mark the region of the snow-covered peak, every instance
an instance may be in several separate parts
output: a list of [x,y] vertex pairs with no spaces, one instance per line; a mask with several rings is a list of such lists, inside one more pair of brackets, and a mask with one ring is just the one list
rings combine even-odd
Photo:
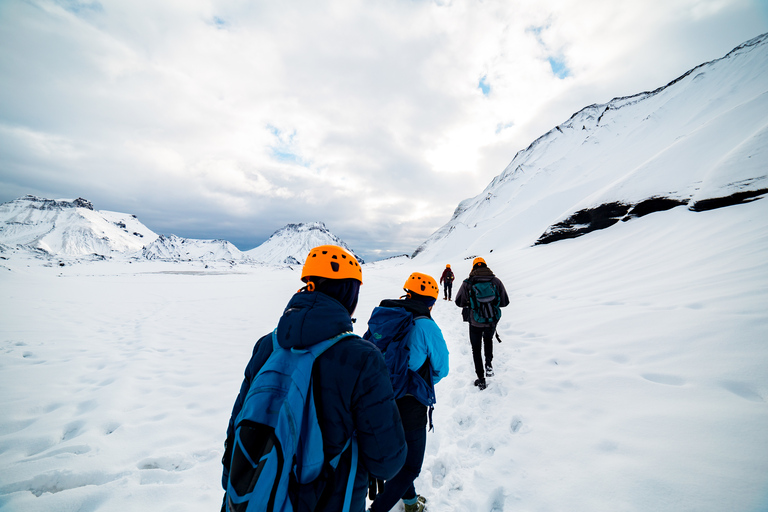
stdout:
[[81,198],[70,200],[65,199],[51,200],[29,195],[0,205],[0,243],[9,246],[20,246],[40,250],[52,255],[75,256],[97,255],[108,256],[118,253],[129,253],[141,250],[144,245],[153,241],[158,236],[145,226],[133,215],[107,211],[96,211],[90,202]]
[[338,245],[352,253],[361,264],[365,262],[349,248],[346,243],[329,231],[323,222],[289,224],[273,233],[266,242],[255,248],[244,253],[248,256],[259,263],[274,264],[299,265],[304,262],[311,249],[320,245]]
[[752,200],[768,192],[768,46],[768,33],[739,46],[724,57],[698,66],[657,90],[614,99],[605,104],[589,105],[533,142],[528,148],[517,153],[511,163],[478,196],[461,202],[449,222],[433,234],[414,254],[485,254],[504,245],[518,247],[570,237],[659,210],[686,205],[692,212]]

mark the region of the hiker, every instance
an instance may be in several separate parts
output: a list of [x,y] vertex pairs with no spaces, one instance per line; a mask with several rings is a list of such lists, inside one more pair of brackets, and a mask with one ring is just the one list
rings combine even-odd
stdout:
[[404,284],[405,298],[383,300],[373,312],[364,338],[369,339],[384,351],[408,447],[404,466],[397,475],[386,481],[378,495],[369,494],[373,501],[369,512],[385,512],[391,510],[402,498],[406,512],[422,512],[426,501],[416,493],[414,482],[420,473],[425,453],[428,417],[431,428],[431,413],[435,400],[434,385],[449,373],[449,353],[441,331],[432,318],[430,312],[439,295],[438,285],[432,277],[421,273],[412,273]]
[[[263,469],[252,467],[264,452],[260,451],[243,456],[241,446],[249,441],[240,434],[250,425],[240,416],[241,410],[246,413],[253,395],[250,385],[257,376],[262,379],[276,357],[309,351],[314,346],[335,337],[342,338],[317,357],[311,371],[312,393],[307,393],[307,401],[314,397],[317,421],[322,437],[322,444],[313,448],[320,451],[321,475],[310,484],[297,484],[295,475],[303,475],[301,466],[291,469],[289,485],[272,492],[271,503],[290,501],[288,510],[307,510],[364,512],[369,476],[386,480],[395,476],[406,461],[407,444],[384,358],[376,347],[352,333],[353,325],[352,315],[358,302],[359,287],[362,283],[362,269],[353,255],[337,245],[313,247],[302,270],[301,280],[307,284],[290,299],[274,332],[263,337],[256,343],[229,421],[223,462],[224,467],[222,480],[225,490],[236,488],[254,489],[249,479]],[[225,496],[226,511],[246,510],[241,502],[238,508],[232,499],[242,500],[242,493],[234,498],[230,490]],[[249,472],[237,482],[236,470],[240,471],[247,462]],[[351,494],[347,496],[348,485],[353,485]],[[257,500],[254,492],[250,499]]]
[[[473,360],[477,378],[474,383],[481,391],[487,387],[486,378],[494,375],[492,363],[493,357],[493,339],[497,324],[501,316],[500,308],[509,305],[509,298],[503,284],[488,267],[483,257],[476,257],[473,262],[473,266],[468,278],[464,280],[457,293],[455,304],[463,309],[464,320],[469,322],[469,336],[472,349]],[[483,365],[483,350],[485,355],[485,365]]]
[[444,300],[451,300],[452,290],[452,285],[455,277],[451,269],[450,264],[447,264],[445,269],[442,274],[440,280],[440,284],[443,284],[444,290]]

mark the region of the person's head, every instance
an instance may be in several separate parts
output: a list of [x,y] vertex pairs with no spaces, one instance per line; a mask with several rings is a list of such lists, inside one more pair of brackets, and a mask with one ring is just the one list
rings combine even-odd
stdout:
[[439,294],[439,288],[434,278],[426,274],[414,272],[407,279],[403,287],[406,292],[408,298],[421,301],[429,307],[433,306]]
[[473,266],[472,267],[473,269],[481,267],[487,267],[487,265],[485,261],[482,257],[476,257],[473,262]]
[[447,269],[449,269],[452,267],[450,266],[452,265],[448,264],[446,266]]
[[359,288],[362,283],[362,269],[356,258],[346,250],[341,247],[333,245],[326,245],[313,248],[309,254],[302,270],[301,280],[306,283],[306,287],[301,290],[310,292],[315,291],[325,293],[338,301],[352,314],[357,304],[359,292]]

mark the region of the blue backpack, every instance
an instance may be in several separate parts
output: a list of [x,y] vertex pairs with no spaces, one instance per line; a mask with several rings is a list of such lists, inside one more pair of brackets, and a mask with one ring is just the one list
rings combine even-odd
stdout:
[[[315,481],[322,474],[325,465],[322,434],[318,421],[313,394],[312,369],[317,357],[340,340],[349,337],[352,333],[344,333],[305,349],[285,349],[279,346],[275,330],[272,335],[273,351],[252,382],[235,423],[235,434],[227,490],[227,507],[230,512],[293,511],[297,487]],[[334,471],[343,453],[351,446],[351,467],[344,503],[344,512],[349,510],[357,465],[357,442],[353,434],[339,455],[329,462]]]
[[498,294],[496,288],[491,281],[483,281],[469,282],[468,280],[470,306],[474,321],[481,324],[495,325],[501,317],[501,310],[499,306],[500,299]]
[[383,354],[393,388],[395,400],[410,393],[427,407],[432,407],[436,400],[433,384],[408,367],[410,350],[406,343],[407,336],[415,324],[415,320],[412,313],[401,307],[383,307],[379,306],[374,309],[368,324],[368,329],[363,338],[374,343]]

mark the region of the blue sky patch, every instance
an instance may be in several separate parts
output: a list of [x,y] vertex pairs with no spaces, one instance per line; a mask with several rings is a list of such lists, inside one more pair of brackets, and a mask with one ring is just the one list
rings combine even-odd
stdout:
[[310,165],[300,157],[295,150],[295,142],[296,130],[286,131],[282,130],[272,125],[268,125],[266,129],[277,139],[275,144],[270,145],[269,149],[273,158],[281,162],[296,164],[307,168]]
[[548,60],[551,67],[552,71],[558,78],[563,79],[570,75],[570,71],[567,67],[563,58],[554,57],[550,56]]
[[480,80],[478,86],[478,88],[482,91],[483,95],[487,96],[490,92],[491,88],[490,89],[490,85],[487,80],[487,75],[484,75]]

